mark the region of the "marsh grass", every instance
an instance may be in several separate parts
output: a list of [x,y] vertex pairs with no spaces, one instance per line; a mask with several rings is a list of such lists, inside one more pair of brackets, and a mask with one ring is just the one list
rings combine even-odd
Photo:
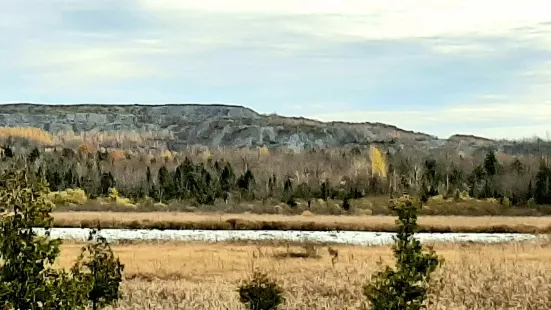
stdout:
[[[113,248],[125,266],[124,296],[118,309],[242,309],[235,290],[238,284],[257,268],[264,271],[282,283],[286,301],[283,309],[358,309],[364,301],[362,285],[379,268],[376,262],[381,261],[385,264],[393,264],[392,250],[387,246],[369,247],[347,246],[333,246],[339,253],[339,262],[332,264],[330,255],[317,244],[319,259],[278,257],[277,253],[294,252],[304,252],[304,245],[299,244],[238,242],[215,244],[174,242],[143,243],[113,244]],[[551,293],[551,247],[548,242],[525,242],[518,243],[486,245],[480,244],[435,244],[435,250],[445,258],[445,263],[435,272],[428,310],[499,309],[549,309]],[[69,266],[82,245],[74,242],[63,245],[60,266]],[[264,255],[258,255],[259,249]]]

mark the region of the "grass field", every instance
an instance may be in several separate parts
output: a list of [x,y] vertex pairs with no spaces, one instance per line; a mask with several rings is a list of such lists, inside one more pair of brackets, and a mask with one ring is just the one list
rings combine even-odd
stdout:
[[[279,230],[349,230],[390,232],[395,231],[396,227],[394,223],[397,218],[392,216],[347,216],[313,215],[273,215],[198,213],[168,212],[131,213],[109,212],[54,212],[56,227],[80,227],[95,228],[99,226],[103,228],[188,229],[256,229]],[[420,216],[419,221],[421,232],[508,232],[531,233],[549,233],[551,229],[551,217],[501,217],[435,216]]]
[[[116,253],[125,265],[124,298],[116,309],[241,309],[235,290],[239,282],[249,276],[254,268],[260,268],[279,280],[285,290],[286,303],[284,309],[358,309],[363,301],[362,286],[372,273],[378,269],[377,262],[381,259],[386,264],[392,264],[392,253],[390,247],[370,247],[334,246],[339,252],[339,259],[333,267],[326,247],[317,247],[317,258],[309,247],[310,258],[293,258],[289,253],[306,253],[304,248],[297,245],[241,243],[206,244],[200,243],[151,243],[113,244]],[[435,276],[435,291],[430,297],[431,304],[428,309],[549,309],[551,288],[551,246],[543,241],[536,243],[521,243],[494,245],[459,245],[437,244],[434,249],[446,260]],[[59,264],[65,267],[69,266],[77,255],[81,244],[71,243],[62,246],[62,253]]]

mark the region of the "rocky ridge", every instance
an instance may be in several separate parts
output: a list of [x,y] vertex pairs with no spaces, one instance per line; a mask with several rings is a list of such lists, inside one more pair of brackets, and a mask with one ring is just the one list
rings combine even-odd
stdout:
[[391,150],[412,148],[423,151],[440,150],[451,150],[467,154],[471,154],[490,148],[511,154],[539,151],[542,144],[538,142],[525,142],[497,141],[475,136],[456,135],[443,139],[424,133],[410,131],[390,125],[378,123],[368,123],[324,122],[303,118],[284,117],[276,115],[263,115],[243,106],[186,104],[176,105],[100,105],[86,104],[64,105],[50,105],[22,103],[0,105],[0,126],[9,127],[37,127],[54,134],[66,132],[101,132],[120,131],[133,133],[150,132],[167,134],[163,142],[167,148],[176,150],[191,145],[201,145],[211,147],[245,147],[266,146],[270,148],[277,147],[285,147],[298,151],[317,148],[364,146],[373,143],[383,145]]

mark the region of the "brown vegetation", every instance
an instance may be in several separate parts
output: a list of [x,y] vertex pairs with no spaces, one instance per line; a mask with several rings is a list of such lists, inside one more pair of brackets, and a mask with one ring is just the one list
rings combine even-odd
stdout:
[[[242,229],[287,230],[344,230],[392,232],[396,230],[395,217],[389,216],[336,216],[314,215],[298,215],[288,216],[284,215],[226,214],[212,213],[208,214],[175,212],[126,213],[114,212],[53,212],[56,227],[70,227],[105,228],[158,229],[206,229],[219,230]],[[551,233],[551,217],[476,217],[454,216],[421,216],[418,223],[421,232],[484,232],[493,233],[498,232],[517,233]]]
[[[334,247],[339,253],[339,260],[333,264],[331,255],[318,247],[319,257],[297,258],[291,255],[280,255],[289,252],[304,252],[304,246],[234,243],[214,244],[194,243],[114,244],[113,248],[125,266],[124,297],[117,309],[242,309],[237,297],[236,288],[239,282],[250,275],[255,268],[263,270],[282,283],[285,293],[286,303],[284,309],[358,309],[364,301],[362,286],[378,268],[377,262],[382,260],[384,264],[391,264],[393,259],[390,247],[368,247],[338,246]],[[548,271],[551,266],[551,247],[544,243],[515,243],[497,245],[461,244],[453,245],[437,244],[434,249],[445,258],[445,264],[434,274],[434,290],[430,296],[429,310],[444,309],[448,310],[479,309],[548,309],[551,286],[551,276]],[[70,266],[73,258],[80,249],[81,244],[67,244],[62,247],[61,266]]]

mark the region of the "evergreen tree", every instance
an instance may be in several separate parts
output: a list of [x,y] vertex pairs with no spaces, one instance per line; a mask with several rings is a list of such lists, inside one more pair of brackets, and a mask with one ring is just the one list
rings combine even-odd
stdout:
[[330,197],[331,193],[331,186],[328,179],[326,179],[321,185],[321,198],[326,201]]
[[2,146],[3,152],[5,158],[12,158],[14,157],[14,153],[11,147],[10,146],[5,144],[6,145]]
[[391,206],[392,213],[398,215],[398,233],[393,238],[394,242],[393,249],[396,265],[394,269],[388,266],[374,275],[371,282],[364,285],[364,293],[370,304],[370,310],[417,310],[426,309],[426,300],[429,295],[431,275],[442,262],[442,258],[438,257],[432,248],[428,247],[429,251],[424,253],[422,243],[413,236],[418,231],[417,220],[417,215],[420,208],[419,204],[414,202],[408,197],[403,197]]
[[494,152],[490,150],[486,155],[484,162],[484,169],[486,173],[490,178],[497,174],[498,168],[498,162]]
[[224,167],[220,175],[220,177],[219,182],[222,190],[228,192],[232,190],[234,186],[235,182],[235,174],[231,165],[231,164],[227,163]]
[[158,183],[160,194],[161,200],[164,199],[170,199],[172,194],[172,186],[173,184],[172,179],[169,172],[165,165],[161,166],[158,172]]
[[[88,256],[88,266],[95,266],[95,272],[89,273],[78,264],[73,267],[70,274],[63,269],[53,268],[54,263],[60,252],[60,239],[50,239],[50,230],[53,226],[52,205],[45,201],[45,196],[48,192],[47,184],[43,178],[36,182],[31,182],[27,170],[10,170],[0,175],[0,204],[7,207],[13,214],[0,217],[0,262],[0,309],[24,309],[29,310],[48,309],[71,310],[87,309],[91,302],[93,310],[111,305],[118,300],[123,266],[113,255],[107,256],[103,255],[112,252],[108,244],[104,241],[101,246],[91,246],[95,251]],[[37,234],[36,227],[46,228],[44,237]]]
[[152,184],[152,178],[150,166],[147,166],[146,175],[146,181],[149,186]]
[[30,153],[28,157],[28,161],[32,163],[34,163],[40,157],[40,153],[37,147],[35,147]]
[[550,193],[551,187],[551,170],[546,164],[542,162],[539,170],[536,176],[536,181],[534,193],[534,198],[538,204],[547,204],[551,203],[551,197]]
[[534,198],[534,192],[532,182],[532,180],[530,180],[528,186],[526,198],[526,200],[528,200],[532,198]]
[[150,196],[155,192],[154,185],[152,181],[152,178],[150,166],[148,165],[146,169],[146,181],[145,188],[142,190],[144,191],[144,195],[149,196]]
[[245,173],[241,176],[239,178],[237,182],[238,187],[242,190],[249,191],[251,190],[253,185],[254,185],[254,176],[251,170],[247,169]]
[[271,174],[273,175],[269,177],[268,184],[268,191],[270,195],[273,195],[274,193],[274,191],[277,186],[277,180],[275,174]]
[[77,183],[76,180],[77,178],[75,174],[74,173],[74,167],[72,167],[65,171],[64,178],[64,182],[65,188],[75,188]]
[[113,176],[110,171],[107,173],[102,173],[100,180],[100,184],[101,192],[102,195],[106,195],[109,193],[109,189],[111,188],[115,188],[116,184]]
[[284,193],[288,194],[293,192],[293,186],[292,179],[289,177],[288,176],[284,183]]
[[62,179],[60,174],[57,169],[53,170],[49,167],[48,166],[46,173],[46,179],[49,185],[49,188],[53,191],[59,191],[62,185]]
[[517,158],[515,158],[515,159],[511,164],[511,170],[518,175],[520,175],[524,173],[525,168],[522,162]]
[[479,194],[481,190],[480,186],[486,178],[486,173],[485,169],[481,166],[480,165],[475,167],[471,173],[468,178],[468,182],[470,186],[470,196],[475,197],[479,197]]

